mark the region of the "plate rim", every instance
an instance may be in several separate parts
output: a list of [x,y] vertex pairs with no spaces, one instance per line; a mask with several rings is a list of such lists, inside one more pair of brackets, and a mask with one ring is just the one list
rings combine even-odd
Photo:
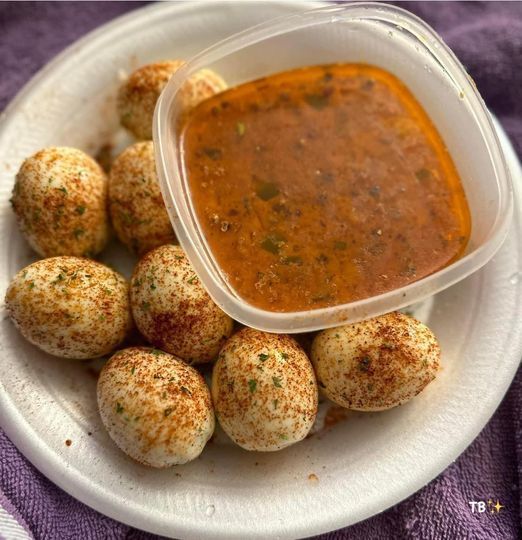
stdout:
[[[52,482],[81,502],[109,517],[137,528],[159,534],[174,535],[185,538],[241,538],[245,531],[203,530],[203,522],[199,529],[180,521],[175,526],[159,527],[154,518],[149,519],[144,508],[116,502],[109,489],[93,487],[86,476],[75,469],[71,469],[59,459],[59,454],[44,451],[47,447],[20,413],[0,384],[0,424],[9,438],[27,459]],[[274,530],[271,534],[290,538],[325,532],[348,526],[368,518],[397,504],[423,487],[439,474],[469,446],[493,415],[504,396],[518,368],[517,362],[513,362],[505,370],[497,393],[490,400],[485,417],[475,423],[461,440],[461,444],[452,447],[452,452],[447,452],[437,459],[432,460],[428,471],[392,497],[386,497],[386,501],[377,508],[375,502],[367,507],[364,512],[348,520],[338,513],[319,517],[313,527],[293,523],[291,530],[282,525],[278,531]],[[77,50],[95,41],[113,28],[135,22],[148,13],[161,12],[182,12],[187,9],[204,9],[206,2],[194,4],[180,2],[173,4],[157,4],[135,9],[100,26],[71,44],[35,73],[10,102],[0,116],[0,140],[5,136],[14,114],[43,79]],[[518,168],[517,175],[522,177],[518,159],[502,128],[495,123],[505,152],[510,155],[508,160]],[[520,189],[515,184],[516,204],[512,226],[521,232],[520,199]],[[518,350],[513,352],[520,357],[522,350],[522,330],[513,326],[510,335],[518,334]],[[302,6],[305,2],[283,1],[278,4]],[[520,261],[520,249],[517,256]]]

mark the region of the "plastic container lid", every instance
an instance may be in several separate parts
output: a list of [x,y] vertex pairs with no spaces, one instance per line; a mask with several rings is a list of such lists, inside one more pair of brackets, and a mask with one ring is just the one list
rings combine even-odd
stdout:
[[[177,236],[204,285],[216,303],[235,320],[252,327],[267,331],[292,333],[316,330],[356,321],[397,309],[427,297],[463,279],[484,265],[494,254],[506,236],[512,214],[513,198],[508,169],[488,111],[472,80],[453,53],[426,23],[403,9],[383,4],[355,3],[316,9],[266,22],[221,41],[196,56],[173,75],[158,101],[155,113],[153,134],[158,173],[165,202]],[[339,62],[365,63],[383,68],[402,80],[422,105],[443,138],[457,168],[468,200],[472,223],[471,239],[463,257],[439,271],[401,288],[360,300],[330,307],[296,312],[271,312],[252,306],[240,297],[229,284],[215,260],[198,223],[184,171],[177,130],[180,112],[179,93],[190,76],[204,67],[216,70],[232,86],[292,68]]]

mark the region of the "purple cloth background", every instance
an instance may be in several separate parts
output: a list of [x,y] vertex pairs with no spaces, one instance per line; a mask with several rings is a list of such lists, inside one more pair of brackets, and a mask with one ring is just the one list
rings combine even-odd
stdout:
[[[321,539],[454,539],[461,538],[509,540],[522,537],[520,484],[522,472],[522,371],[519,370],[510,390],[492,419],[468,449],[434,481],[405,501],[379,515],[346,529],[323,535]],[[496,114],[511,138],[520,158],[522,154],[522,3],[493,2],[489,3],[457,3],[405,2],[399,5],[416,13],[433,25],[468,69],[489,106]],[[139,7],[142,2],[70,3],[12,3],[0,3],[0,109],[1,111],[33,74],[62,49],[87,32],[118,15]],[[0,505],[26,526],[36,539],[152,539],[157,537],[128,527],[98,513],[77,501],[55,486],[26,461],[0,429]],[[499,499],[505,507],[499,514],[471,514],[468,500]]]

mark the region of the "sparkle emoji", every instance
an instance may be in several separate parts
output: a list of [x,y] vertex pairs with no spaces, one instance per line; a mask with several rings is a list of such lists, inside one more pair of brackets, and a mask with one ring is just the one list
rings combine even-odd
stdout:
[[499,513],[502,508],[505,508],[505,506],[500,503],[498,499],[496,500],[496,504],[493,504],[493,500],[489,499],[488,501],[488,505],[491,509],[491,513]]

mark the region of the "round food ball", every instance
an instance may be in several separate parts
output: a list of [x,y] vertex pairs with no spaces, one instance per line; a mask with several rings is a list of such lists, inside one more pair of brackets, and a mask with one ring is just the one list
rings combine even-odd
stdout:
[[106,206],[107,186],[107,178],[100,166],[90,157],[80,150],[66,147],[50,147],[42,150],[25,160],[17,174],[11,201],[22,233],[31,246],[40,256],[47,257],[61,255],[68,255],[92,257],[103,249],[108,239],[108,215]]
[[134,271],[131,281],[131,303],[134,319],[139,330],[151,344],[177,356],[191,364],[209,362],[216,358],[221,347],[232,332],[233,320],[215,304],[204,288],[180,246],[166,245],[148,252],[139,262]]
[[440,349],[436,338],[429,328],[417,320],[399,312],[393,312],[369,320],[346,326],[324,330],[316,336],[312,346],[311,357],[316,373],[319,385],[330,399],[339,405],[355,410],[366,411],[376,411],[388,409],[406,402],[423,390],[436,376],[439,367]]
[[5,300],[8,313],[24,337],[42,350],[56,356],[73,359],[86,359],[100,357],[113,351],[126,337],[132,326],[128,293],[128,285],[124,277],[102,264],[83,258],[61,256],[38,261],[26,267],[15,276],[8,287]]
[[141,255],[154,248],[177,241],[163,201],[156,172],[153,145],[152,141],[134,143],[121,153],[114,162],[111,169],[109,180],[109,209],[112,223],[119,240],[135,253]]
[[221,351],[212,373],[212,395],[217,417],[222,427],[232,440],[245,449],[255,451],[276,451],[300,441],[307,435],[314,423],[318,406],[318,391],[312,365],[304,352],[293,338],[286,335],[270,334],[245,327],[229,339]]
[[[137,139],[152,139],[152,127],[154,111],[157,100],[170,78],[185,62],[180,60],[174,60],[155,63],[144,66],[134,71],[120,89],[118,96],[118,108],[121,124],[133,134]],[[193,107],[201,101],[225,89],[226,84],[221,77],[211,70],[205,69],[194,74],[180,91],[182,106],[188,109]]]
[[201,452],[214,431],[215,421],[209,390],[199,372],[174,356],[155,349],[140,347],[134,347],[122,350],[113,355],[101,371],[97,388],[98,405],[102,420],[110,436],[120,449],[140,463],[154,467],[162,468],[185,463],[196,458]]

